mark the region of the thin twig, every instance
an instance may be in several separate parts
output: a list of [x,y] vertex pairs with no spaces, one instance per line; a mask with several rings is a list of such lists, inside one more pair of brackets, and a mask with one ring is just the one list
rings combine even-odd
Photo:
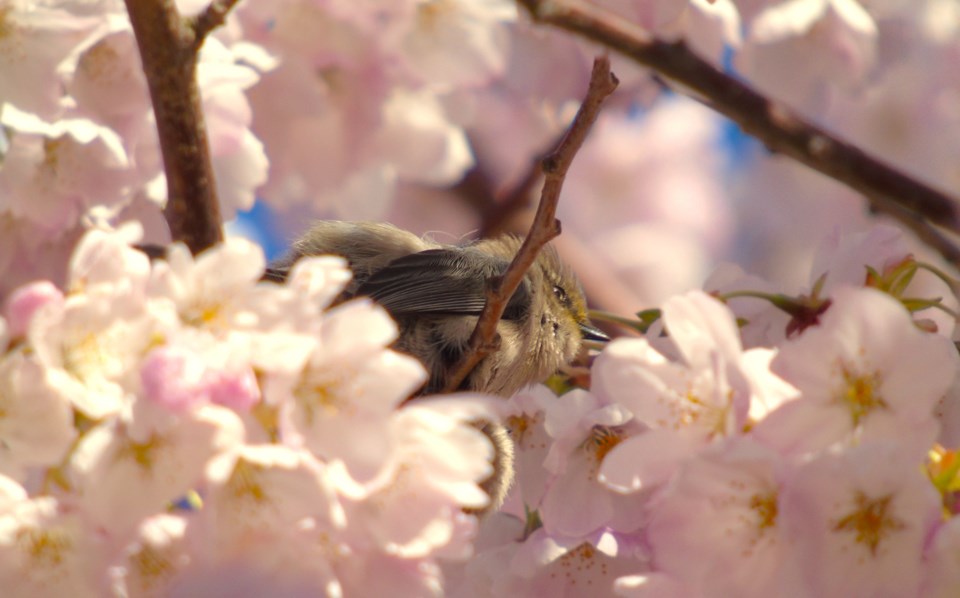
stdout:
[[125,0],[132,27],[136,38],[153,105],[167,182],[168,199],[164,212],[173,240],[185,242],[195,254],[222,241],[222,224],[207,136],[196,77],[197,54],[205,36],[222,21],[226,11],[236,2],[229,0],[216,0],[198,17],[185,19],[181,17],[173,0]]
[[878,210],[902,218],[904,209],[919,214],[936,223],[958,231],[960,224],[955,199],[906,175],[870,156],[860,149],[805,121],[781,104],[765,97],[735,78],[720,71],[691,51],[683,41],[668,42],[656,39],[648,32],[609,11],[578,0],[518,0],[530,13],[534,19],[578,34],[619,52],[705,98],[710,106],[735,122],[747,133],[762,141],[770,150],[784,154],[863,193]]
[[186,19],[188,26],[192,29],[194,37],[192,44],[194,48],[194,52],[198,52],[205,39],[210,32],[219,27],[225,22],[226,17],[229,12],[239,0],[213,0],[203,11],[196,15]]
[[545,179],[537,211],[529,231],[516,255],[504,274],[489,281],[485,306],[479,317],[463,358],[451,371],[445,390],[451,392],[458,389],[466,378],[485,357],[498,348],[497,326],[509,300],[517,289],[542,248],[560,234],[561,226],[555,215],[565,175],[599,113],[603,101],[616,89],[618,81],[610,71],[609,57],[604,56],[595,59],[587,93],[574,119],[556,150],[541,161]]
[[532,204],[532,192],[543,176],[543,160],[549,156],[563,139],[566,134],[565,130],[562,136],[555,137],[544,151],[539,152],[519,179],[503,193],[498,195],[490,209],[484,214],[479,234],[480,238],[490,238],[498,236],[504,233],[507,225],[514,216]]

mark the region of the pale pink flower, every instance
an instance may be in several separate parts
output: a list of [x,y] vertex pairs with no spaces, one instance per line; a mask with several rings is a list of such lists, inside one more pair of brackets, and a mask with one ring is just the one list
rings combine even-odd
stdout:
[[141,298],[144,294],[151,267],[148,257],[141,251],[134,249],[131,245],[140,241],[142,236],[142,226],[136,222],[129,222],[113,230],[94,228],[88,231],[76,246],[69,262],[68,280],[66,285],[68,293],[103,293],[107,295],[128,295],[132,298]]
[[[787,326],[792,318],[764,299],[753,297],[734,297],[724,301],[739,322],[744,322],[738,327],[744,348],[766,347],[777,346],[785,340]],[[779,287],[768,280],[747,273],[740,265],[728,262],[720,263],[703,284],[704,291],[712,295],[719,295],[739,291],[751,291],[772,294],[782,291]]]
[[0,22],[3,33],[0,37],[0,80],[7,82],[0,91],[0,105],[9,102],[25,110],[32,110],[45,119],[57,117],[62,92],[60,79],[55,67],[98,26],[101,20],[97,17],[72,14],[56,4],[27,1],[4,0],[0,5]]
[[[842,234],[837,229],[825,238],[815,253],[809,283],[811,287],[823,276],[822,296],[828,296],[839,286],[864,286],[871,282],[868,267],[882,277],[914,256],[915,249],[902,230],[893,226],[881,224],[874,226],[863,232]],[[957,300],[943,281],[929,272],[920,270],[915,274],[909,284],[902,289],[898,298],[942,299],[942,304],[951,309],[957,309]],[[953,317],[937,309],[931,308],[917,312],[915,316],[934,323],[938,332],[950,338],[956,325]]]
[[426,371],[416,359],[385,348],[397,336],[396,326],[383,309],[366,300],[356,300],[333,309],[325,317],[316,348],[300,373],[290,381],[292,386],[275,389],[279,394],[267,399],[276,404],[291,394],[293,399],[284,409],[285,431],[288,442],[301,442],[323,459],[342,458],[355,478],[366,481],[376,474],[391,450],[387,424],[395,409],[426,380]]
[[782,585],[781,569],[789,554],[778,517],[781,488],[785,467],[778,455],[753,441],[740,437],[703,451],[683,464],[672,481],[651,505],[647,535],[657,569],[676,579],[700,587],[702,596],[769,596],[778,592]]
[[248,411],[261,400],[261,394],[256,375],[253,369],[249,366],[241,366],[236,368],[224,369],[216,369],[209,371],[206,377],[207,389],[211,402],[239,411]]
[[960,448],[960,377],[956,377],[950,387],[941,400],[934,409],[934,414],[940,424],[940,433],[936,441],[949,449],[955,449]]
[[332,301],[342,292],[352,277],[352,272],[344,258],[337,256],[309,256],[298,261],[292,268],[287,280],[287,287],[306,299],[307,303],[315,306],[318,310],[329,306]]
[[25,335],[31,320],[36,312],[49,304],[55,306],[51,309],[61,309],[64,299],[62,292],[49,281],[38,281],[20,288],[9,295],[4,307],[4,312],[8,327],[7,332],[13,337],[21,337]]
[[73,423],[73,413],[68,398],[60,393],[47,379],[43,367],[23,349],[4,354],[0,353],[0,469],[8,476],[23,479],[29,468],[40,466],[56,466],[63,460],[77,436]]
[[113,585],[118,592],[123,591],[135,596],[158,597],[165,595],[172,580],[176,579],[177,575],[189,562],[189,555],[185,549],[183,540],[188,520],[182,515],[162,513],[150,517],[143,521],[138,529],[135,541],[125,548],[122,558],[117,566],[112,569]]
[[798,595],[837,596],[864,595],[905,596],[918,594],[924,565],[924,548],[941,516],[941,499],[914,458],[895,442],[867,443],[840,453],[826,454],[804,464],[786,481],[777,517],[785,535],[789,537],[792,555],[786,562],[788,570],[782,577],[783,586]]
[[70,473],[86,511],[102,526],[117,533],[129,533],[143,519],[160,511],[224,467],[223,458],[230,460],[243,440],[243,429],[239,418],[230,410],[211,405],[202,405],[175,418],[167,417],[159,410],[140,407],[132,410],[130,414],[106,422],[87,432],[71,456]]
[[452,123],[444,112],[442,104],[435,95],[427,92],[412,92],[395,90],[387,99],[383,107],[383,119],[376,143],[379,150],[387,161],[389,168],[405,181],[435,185],[449,185],[457,182],[475,162],[464,131]]
[[504,422],[514,443],[515,457],[514,465],[516,480],[513,494],[518,494],[524,506],[533,510],[540,505],[550,475],[549,471],[544,465],[551,443],[551,439],[545,428],[546,411],[550,404],[560,399],[549,388],[539,385],[518,391],[512,398],[504,413]]
[[220,207],[224,220],[233,219],[237,211],[247,210],[254,204],[256,190],[266,182],[269,163],[262,143],[251,131],[252,112],[244,92],[259,80],[259,74],[252,67],[237,63],[238,57],[214,37],[209,37],[204,44],[198,61],[197,77],[203,103],[204,119],[207,126],[212,164],[214,169]]
[[206,377],[208,370],[201,354],[181,346],[161,346],[149,352],[144,359],[140,371],[142,393],[145,398],[167,408],[172,411],[183,411],[210,400]]
[[82,228],[78,226],[55,237],[35,228],[26,220],[6,214],[0,216],[0,296],[5,297],[19,286],[40,280],[49,280],[61,288],[66,284],[68,262],[74,248],[85,232]]
[[248,445],[239,448],[234,464],[222,476],[208,485],[203,510],[192,519],[187,533],[197,562],[206,566],[263,559],[266,570],[296,567],[295,563],[285,564],[280,555],[270,556],[270,551],[282,546],[282,540],[296,540],[302,549],[314,552],[319,561],[329,561],[338,557],[340,550],[337,546],[336,534],[346,523],[326,466],[306,451],[278,445]]
[[677,362],[670,361],[644,339],[623,339],[611,342],[597,360],[593,369],[593,387],[595,392],[628,409],[638,421],[651,429],[619,444],[611,451],[600,472],[601,481],[620,491],[629,492],[664,481],[680,461],[706,442],[742,433],[750,415],[758,416],[796,395],[795,389],[768,370],[772,353],[765,349],[742,350],[735,322],[728,308],[699,290],[670,300],[664,305],[662,318],[680,358]]
[[12,598],[30,598],[38,596],[76,596],[80,598],[103,596],[106,587],[106,560],[110,547],[94,529],[84,521],[83,516],[50,495],[33,499],[20,499],[4,505],[0,512],[0,581],[6,594]]
[[29,220],[35,228],[49,235],[59,234],[77,224],[81,215],[94,205],[119,207],[130,199],[130,186],[134,180],[129,157],[119,137],[113,130],[84,118],[64,118],[51,123],[10,104],[0,105],[0,122],[13,133],[11,143],[4,157],[4,167],[0,172],[0,211]]
[[622,538],[609,532],[596,534],[589,538],[559,538],[550,535],[540,528],[522,542],[513,546],[509,552],[510,559],[502,566],[489,572],[493,582],[487,593],[466,594],[472,596],[514,596],[523,597],[552,596],[572,598],[586,594],[593,596],[612,596],[615,580],[621,576],[650,569],[647,557],[639,543]]
[[71,295],[60,309],[43,309],[33,318],[28,333],[28,341],[46,371],[47,380],[62,396],[67,397],[74,406],[89,417],[97,419],[118,413],[132,398],[128,390],[129,378],[140,358],[165,325],[135,297],[86,295]]
[[83,47],[73,61],[61,64],[61,70],[68,70],[70,75],[67,89],[75,102],[78,113],[110,127],[132,146],[139,141],[156,144],[156,133],[149,128],[156,125],[148,118],[152,110],[148,89],[135,39],[128,20],[124,18],[109,19],[110,30],[101,36],[91,39],[88,47]]
[[457,87],[483,84],[504,70],[508,38],[505,25],[518,19],[516,4],[505,0],[492,0],[478,4],[467,0],[421,0],[415,3],[415,14],[401,22],[407,27],[400,28],[386,42],[387,47],[399,54],[413,73],[431,85]]
[[833,303],[821,318],[819,326],[807,329],[799,338],[783,345],[772,369],[800,390],[801,398],[788,402],[772,413],[752,431],[763,442],[784,452],[797,453],[820,450],[836,444],[849,445],[872,440],[896,440],[902,443],[905,451],[923,455],[938,431],[932,410],[948,390],[958,370],[956,350],[947,338],[918,330],[905,308],[889,296],[872,289],[838,289],[833,297]]
[[[497,418],[485,401],[467,395],[459,398],[424,399],[413,402],[396,413],[389,423],[390,451],[378,475],[367,483],[357,483],[341,465],[331,466],[336,475],[336,485],[343,498],[350,527],[349,544],[361,547],[371,544],[386,554],[409,559],[428,557],[438,551],[461,558],[469,554],[469,542],[473,534],[464,532],[464,525],[472,529],[475,524],[474,518],[463,513],[464,508],[480,509],[488,503],[488,497],[477,485],[492,473],[492,447],[488,439],[469,423],[481,420],[491,421]],[[361,448],[355,444],[339,448],[345,456]]]
[[262,250],[250,242],[240,238],[228,238],[223,244],[209,250],[194,258],[186,247],[178,244],[169,247],[166,261],[153,264],[149,288],[151,296],[166,298],[173,302],[183,324],[217,333],[223,333],[232,327],[254,327],[258,321],[257,313],[244,304],[244,300],[252,291],[256,283],[262,275],[266,264]]
[[[164,345],[150,351],[140,366],[140,393],[146,398],[173,411],[181,411],[205,402],[211,402],[226,406],[238,411],[246,411],[260,400],[260,389],[252,367],[250,351],[264,350],[264,347],[251,347],[247,337],[241,334],[231,335],[219,342],[212,337],[194,329],[180,331]],[[282,350],[282,337],[275,345],[280,352],[289,357],[291,352]]]
[[344,558],[337,562],[336,571],[345,596],[362,596],[366,595],[381,596],[393,595],[402,596],[415,596],[427,598],[441,598],[445,595],[441,570],[437,563],[431,559],[415,559],[401,558],[380,552],[366,552],[362,558]]
[[497,574],[507,570],[510,556],[516,550],[516,544],[523,539],[525,524],[522,518],[500,511],[489,514],[480,519],[472,542],[473,554],[471,558],[461,561],[441,562],[447,595],[458,598],[465,597],[477,598],[490,595]]
[[199,595],[257,596],[266,594],[282,596],[340,595],[339,584],[331,572],[331,563],[342,556],[335,537],[337,527],[336,502],[329,484],[325,480],[323,466],[306,452],[275,445],[242,446],[236,460],[216,481],[205,487],[203,503],[198,512],[184,516],[156,515],[144,521],[139,528],[139,539],[127,549],[117,583],[135,592],[138,588],[149,596],[192,596]]
[[640,428],[626,409],[616,404],[606,404],[596,395],[576,388],[550,404],[546,413],[545,429],[553,440],[543,466],[553,475],[547,483],[540,507],[540,515],[547,532],[553,536],[581,537],[607,527],[628,533],[637,529],[644,523],[640,513],[643,507],[642,497],[621,495],[604,484],[602,474],[606,461],[617,446],[635,436]]
[[747,25],[749,32],[742,49],[736,56],[736,67],[763,90],[795,107],[818,110],[823,106],[833,89],[854,90],[865,83],[875,65],[877,50],[877,26],[873,19],[856,0],[784,0],[766,5]]
[[659,38],[672,41],[683,40],[699,54],[717,65],[721,63],[725,47],[737,47],[740,42],[740,19],[734,2],[730,0],[690,0],[678,2],[673,0],[603,0],[601,4],[619,13],[631,21],[640,25]]

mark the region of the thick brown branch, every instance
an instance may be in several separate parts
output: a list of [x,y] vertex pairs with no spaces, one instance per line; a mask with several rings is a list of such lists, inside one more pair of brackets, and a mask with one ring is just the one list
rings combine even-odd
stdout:
[[741,126],[744,131],[762,141],[770,150],[784,154],[863,193],[877,209],[902,219],[904,209],[921,215],[938,224],[957,230],[960,223],[955,199],[908,176],[870,156],[858,148],[803,120],[784,106],[761,95],[737,79],[718,70],[692,52],[683,41],[668,42],[655,39],[649,33],[606,10],[577,0],[519,0],[535,19],[578,34],[619,52],[702,96],[716,110]]
[[195,52],[202,46],[204,40],[209,33],[223,24],[228,13],[239,0],[213,0],[203,11],[193,17],[187,19],[187,25],[193,30],[193,40],[192,44]]
[[137,41],[153,104],[168,187],[168,198],[165,214],[173,239],[185,242],[193,253],[197,253],[222,241],[221,220],[196,74],[197,57],[193,27],[179,15],[173,0],[125,0],[130,19]]
[[489,281],[486,304],[480,315],[463,358],[452,371],[445,390],[449,392],[457,390],[479,362],[497,348],[498,342],[496,329],[509,299],[517,289],[542,248],[551,240],[560,234],[560,223],[555,216],[560,194],[566,173],[597,117],[603,102],[617,87],[618,81],[610,71],[609,59],[605,55],[595,60],[588,90],[579,110],[556,150],[541,161],[545,179],[538,208],[529,232],[513,260],[503,275]]

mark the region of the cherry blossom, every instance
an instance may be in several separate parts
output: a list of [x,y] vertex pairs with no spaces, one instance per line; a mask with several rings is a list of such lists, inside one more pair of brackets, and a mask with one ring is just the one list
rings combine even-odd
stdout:
[[[259,246],[234,238],[193,256],[163,219],[168,189],[148,85],[130,20],[119,0],[0,0],[0,482],[0,584],[10,596],[731,596],[957,595],[960,412],[954,267],[891,219],[867,211],[856,193],[747,142],[709,111],[710,93],[689,100],[667,75],[613,57],[621,83],[571,168],[559,209],[564,231],[556,247],[579,275],[592,305],[617,313],[610,321],[645,320],[547,382],[502,399],[469,394],[416,397],[427,374],[416,360],[390,348],[400,332],[387,313],[368,299],[343,300],[351,274],[346,260],[328,255],[303,259],[281,283],[261,281],[268,262]],[[530,18],[511,0],[280,0],[238,3],[200,45],[196,76],[221,211],[227,221],[260,201],[277,211],[291,239],[314,217],[384,219],[453,244],[480,230],[524,231],[538,187],[536,163],[565,130],[581,100],[597,45]],[[955,0],[596,0],[664,48],[682,46],[910,175],[956,196],[960,103],[957,98],[958,10]],[[481,428],[496,421],[509,431],[515,446],[516,480],[498,513],[482,488],[498,455]],[[204,0],[179,0],[176,8],[189,19],[209,7]],[[132,245],[157,242],[165,257],[152,259]]]
[[821,450],[838,443],[855,444],[866,441],[897,438],[906,452],[923,455],[936,433],[937,426],[933,418],[933,408],[946,392],[957,372],[957,354],[951,343],[940,335],[918,331],[906,310],[892,298],[873,289],[840,289],[834,295],[832,304],[822,318],[820,326],[809,329],[799,338],[784,345],[772,365],[773,370],[800,390],[802,398],[786,403],[760,423],[753,433],[764,442],[785,452],[796,453]]
[[617,445],[604,461],[600,474],[602,481],[623,492],[630,492],[665,481],[680,461],[706,442],[744,432],[750,413],[757,416],[795,395],[794,388],[768,370],[771,353],[765,349],[754,349],[743,353],[732,315],[722,304],[702,293],[694,292],[685,296],[673,298],[663,306],[663,320],[674,344],[671,352],[679,353],[677,361],[671,361],[645,339],[624,339],[611,342],[595,364],[594,385],[597,393],[627,408],[637,420],[651,429]]
[[778,455],[748,439],[736,438],[701,453],[683,464],[672,483],[651,506],[648,537],[658,569],[672,577],[698,587],[703,596],[723,596],[733,592],[746,596],[764,596],[776,592],[782,581],[782,569],[788,557],[790,541],[785,537],[779,517],[782,486],[787,476],[787,467]]
[[895,443],[862,444],[842,453],[826,454],[803,465],[789,481],[782,495],[782,522],[785,532],[794,539],[796,556],[787,562],[791,570],[784,575],[784,580],[801,592],[822,595],[847,595],[851,593],[903,595],[918,593],[923,571],[923,548],[941,515],[938,496],[909,455]]
[[[855,0],[818,0],[808,1],[786,0],[768,3],[748,24],[749,32],[742,51],[737,56],[738,68],[763,89],[797,107],[818,107],[829,98],[829,92],[836,88],[848,90],[863,84],[871,73],[877,54],[877,25],[862,5]],[[783,64],[794,64],[790,77],[784,77]]]

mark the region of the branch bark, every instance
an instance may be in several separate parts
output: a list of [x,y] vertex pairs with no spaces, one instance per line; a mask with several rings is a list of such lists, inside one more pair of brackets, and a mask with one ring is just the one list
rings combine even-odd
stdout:
[[196,18],[182,18],[173,0],[125,0],[132,27],[136,38],[153,105],[168,187],[168,200],[164,212],[173,240],[185,242],[195,254],[222,241],[221,218],[196,74],[198,52],[207,34],[220,23],[235,1],[216,0]]
[[224,24],[226,17],[229,12],[239,0],[213,0],[205,9],[195,16],[187,19],[187,26],[191,28],[193,32],[193,42],[194,52],[198,52],[206,36],[215,29]]
[[[960,219],[955,199],[904,174],[822,129],[802,119],[788,108],[761,95],[739,80],[718,70],[692,52],[683,41],[670,42],[657,40],[650,33],[606,10],[577,0],[518,0],[537,21],[558,27],[599,43],[659,72],[667,78],[703,96],[712,108],[734,121],[747,133],[762,141],[770,150],[786,155],[853,188],[866,196],[876,210],[889,214],[903,221],[905,211],[921,215],[933,222],[954,230],[960,229]],[[903,222],[914,229],[913,217]]]
[[575,117],[557,148],[542,161],[541,165],[545,178],[537,211],[529,231],[516,255],[503,275],[489,280],[486,303],[469,341],[467,349],[461,361],[453,368],[444,391],[451,392],[459,389],[465,379],[483,359],[498,348],[497,327],[509,300],[536,259],[541,249],[561,232],[560,222],[556,217],[556,210],[566,173],[599,114],[603,102],[617,87],[618,81],[610,71],[609,57],[603,56],[595,59],[587,93]]

